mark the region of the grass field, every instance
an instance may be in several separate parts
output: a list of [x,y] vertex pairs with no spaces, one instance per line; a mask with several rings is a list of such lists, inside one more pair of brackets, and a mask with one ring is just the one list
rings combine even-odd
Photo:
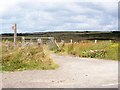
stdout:
[[6,45],[3,41],[2,46],[2,70],[5,71],[9,71],[24,70],[31,70],[35,69],[42,70],[55,69],[59,66],[49,57],[49,55],[44,52],[43,47],[41,47],[37,45],[30,46],[24,47],[16,47],[14,50],[13,45],[13,44],[11,41],[9,49],[6,48]]
[[114,60],[118,60],[118,43],[114,42],[106,41],[100,41],[97,43],[95,43],[91,41],[82,41],[84,42],[76,43],[70,44],[72,43],[58,44],[60,45],[60,49],[58,50],[59,49],[55,47],[51,50],[53,51],[60,54],[64,54],[64,55],[68,54],[81,57],[85,57],[96,58],[107,59]]
[[[2,70],[4,71],[8,71],[25,70],[31,70],[35,69],[38,70],[43,70],[54,69],[58,68],[58,66],[49,56],[47,52],[49,52],[48,47],[46,50],[47,45],[41,46],[37,45],[39,44],[35,44],[28,46],[24,46],[24,47],[20,45],[22,43],[18,42],[16,43],[18,43],[16,48],[13,47],[13,42],[9,42],[9,46],[7,46],[7,44],[8,42],[3,41],[2,44],[2,56],[1,54],[0,58],[2,58]],[[87,40],[77,43],[65,43],[63,44],[59,43],[59,48],[57,48],[55,44],[54,44],[49,47],[53,47],[49,49],[56,53],[64,55],[72,55],[80,57],[96,58],[112,60],[118,60],[118,46],[119,46],[117,42],[113,42],[109,40],[105,41],[99,41],[96,43],[95,43],[91,40]]]

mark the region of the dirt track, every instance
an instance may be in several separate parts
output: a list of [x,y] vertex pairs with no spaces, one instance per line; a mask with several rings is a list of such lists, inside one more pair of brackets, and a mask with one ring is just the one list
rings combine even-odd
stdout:
[[2,74],[2,81],[3,79],[2,87],[5,88],[93,88],[95,87],[104,88],[102,87],[107,88],[109,87],[116,88],[118,87],[117,81],[118,83],[118,62],[116,61],[106,60],[102,60],[85,58],[81,58],[69,56],[61,56],[53,54],[51,56],[60,66],[61,67],[55,70],[44,70],[46,71],[40,70],[31,70],[12,72],[6,72]]

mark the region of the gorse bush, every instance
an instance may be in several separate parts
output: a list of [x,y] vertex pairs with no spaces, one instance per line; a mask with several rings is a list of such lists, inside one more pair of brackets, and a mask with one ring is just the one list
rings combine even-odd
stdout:
[[118,49],[119,43],[111,43],[107,48],[106,46],[107,53],[106,58],[115,60],[119,60],[118,57],[118,52],[119,54]]
[[106,50],[89,50],[91,51],[86,51],[82,52],[82,56],[85,57],[89,57],[93,58],[97,57],[104,58],[106,53]]
[[5,46],[3,46],[2,57],[2,70],[5,71],[10,71],[21,70],[25,70],[30,69],[30,70],[34,69],[45,70],[50,69],[54,69],[58,67],[58,65],[54,63],[52,59],[46,54],[45,53],[43,49],[44,48],[36,45],[34,46],[22,47],[14,49],[13,49],[9,51],[6,50]]

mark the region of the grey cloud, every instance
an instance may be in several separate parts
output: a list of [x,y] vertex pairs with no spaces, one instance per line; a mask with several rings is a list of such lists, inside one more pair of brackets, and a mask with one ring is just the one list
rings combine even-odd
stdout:
[[[72,2],[74,3],[36,3],[38,4],[32,3],[20,3],[18,4],[14,7],[12,7],[7,11],[3,13],[0,17],[1,19],[2,17],[2,22],[7,23],[15,23],[15,21],[18,25],[18,28],[22,31],[28,32],[52,30],[104,30],[105,28],[108,29],[112,30],[113,29],[117,29],[117,21],[116,23],[117,17],[117,11],[109,10],[107,12],[107,9],[101,5],[99,5],[95,3],[78,3]],[[9,31],[10,26],[9,28],[7,25],[3,27],[7,28],[6,29],[6,31],[10,32],[12,31]],[[13,11],[8,11],[10,10],[12,10]],[[14,8],[14,10],[12,9]]]

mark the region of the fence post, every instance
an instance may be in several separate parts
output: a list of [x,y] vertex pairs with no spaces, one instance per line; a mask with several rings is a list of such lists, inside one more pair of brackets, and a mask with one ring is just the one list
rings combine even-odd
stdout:
[[62,45],[64,42],[64,40],[61,40]]
[[110,44],[112,41],[113,40],[109,40]]
[[6,48],[8,52],[10,49],[10,43],[9,40],[6,44]]
[[53,37],[50,39],[53,44],[54,42],[54,38]]
[[60,48],[56,40],[55,39],[55,43],[59,51]]
[[17,33],[17,24],[14,24],[12,27],[12,28],[14,31],[14,49],[16,47],[16,43]]
[[25,44],[25,37],[22,37],[22,48]]
[[43,45],[42,44],[42,41],[40,37],[37,41],[39,46]]
[[73,42],[72,38],[70,41],[71,45]]
[[64,40],[61,40],[61,44],[62,44],[60,51],[64,51],[63,46],[64,48],[65,42],[64,44]]
[[30,45],[33,45],[33,42],[31,38],[30,41]]
[[97,40],[95,40],[95,45],[97,42]]

